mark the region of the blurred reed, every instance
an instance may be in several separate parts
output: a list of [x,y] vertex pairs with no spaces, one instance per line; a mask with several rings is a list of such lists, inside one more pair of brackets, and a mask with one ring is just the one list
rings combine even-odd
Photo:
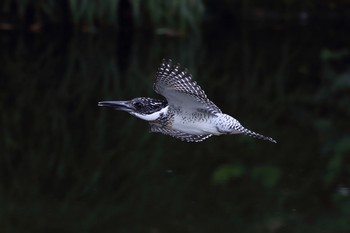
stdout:
[[321,19],[347,21],[349,13],[349,2],[345,0],[329,3],[325,0],[321,1],[311,0],[301,2],[294,0],[275,1],[267,0],[263,1],[255,0],[250,1],[238,0],[231,1],[227,0],[222,1],[206,0],[149,0],[145,1],[139,0],[64,0],[60,1],[50,0],[25,0],[21,1],[15,0],[1,0],[0,5],[0,28],[4,29],[19,28],[30,25],[30,30],[42,30],[43,27],[50,28],[50,26],[93,32],[97,30],[110,29],[117,30],[121,27],[134,27],[148,29],[153,28],[156,33],[174,36],[181,36],[189,32],[200,31],[202,23],[210,21],[214,24],[229,27],[231,23],[237,20],[255,20],[259,22],[296,21],[307,25],[311,19]]
[[121,25],[130,27],[133,22],[136,27],[151,27],[158,29],[162,32],[166,28],[165,32],[198,30],[204,14],[204,4],[203,0],[178,0],[174,1],[152,0],[147,1],[137,0],[104,0],[100,1],[90,0],[69,0],[57,1],[53,0],[37,1],[27,1],[5,0],[0,2],[0,20],[16,22],[20,25],[31,23],[36,23],[54,25],[72,25],[76,28],[81,28],[92,31],[98,28],[117,28]]

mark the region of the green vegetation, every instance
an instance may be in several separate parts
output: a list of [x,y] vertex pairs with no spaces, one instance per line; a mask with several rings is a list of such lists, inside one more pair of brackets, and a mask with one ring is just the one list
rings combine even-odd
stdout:
[[304,1],[288,0],[279,1],[257,0],[248,1],[242,0],[225,0],[221,1],[207,0],[174,0],[170,1],[158,0],[103,0],[99,1],[93,0],[25,0],[21,1],[15,0],[3,0],[0,4],[0,28],[7,29],[28,27],[31,31],[37,31],[54,27],[59,27],[63,29],[72,29],[93,32],[97,30],[116,29],[123,27],[129,28],[133,27],[147,29],[152,28],[158,33],[178,36],[182,36],[188,32],[198,32],[204,23],[210,22],[214,24],[226,24],[241,19],[255,20],[260,22],[273,20],[306,22],[312,18],[329,20],[347,20],[348,12],[349,2],[346,0],[329,2],[325,0],[321,1],[311,0]]
[[[120,37],[100,35],[80,34],[70,38],[40,34],[14,38],[12,34],[2,34],[0,61],[2,65],[0,87],[0,232],[239,232],[349,232],[349,179],[350,175],[349,162],[349,69],[348,65],[349,53],[345,46],[350,38],[341,32],[336,36],[334,30],[328,34],[325,28],[320,31],[310,29],[302,31],[245,28],[239,31],[217,35],[215,39],[192,37],[186,40],[167,40],[162,37],[148,38],[136,35],[129,51]],[[111,99],[128,99],[137,96],[156,96],[152,90],[153,75],[163,56],[170,57],[187,67],[209,96],[225,112],[232,114],[248,127],[277,139],[277,145],[238,135],[213,137],[199,144],[186,143],[158,134],[149,134],[147,124],[123,113],[97,107],[97,101]],[[332,48],[335,38],[338,48]]]
[[5,0],[0,3],[0,21],[20,21],[19,25],[24,24],[32,23],[56,25],[60,25],[64,24],[64,26],[72,25],[83,30],[93,31],[97,28],[116,28],[121,25],[125,27],[131,27],[132,21],[139,27],[148,27],[152,26],[161,30],[164,28],[169,28],[176,31],[198,30],[199,24],[202,20],[204,11],[204,3],[200,0],[193,0],[189,1],[185,0],[172,1],[154,0],[147,1],[137,0],[105,0],[101,1],[87,0],[71,0],[55,1],[51,0],[41,1],[27,1]]

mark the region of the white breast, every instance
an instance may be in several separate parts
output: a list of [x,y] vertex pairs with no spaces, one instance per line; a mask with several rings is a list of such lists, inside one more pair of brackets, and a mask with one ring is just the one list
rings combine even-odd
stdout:
[[217,116],[209,114],[203,113],[191,113],[183,112],[180,114],[175,114],[174,119],[172,126],[173,129],[181,131],[190,134],[197,135],[212,134],[219,135],[220,133],[218,131],[216,126]]
[[149,121],[153,121],[157,120],[160,116],[162,114],[166,114],[168,110],[168,106],[164,108],[157,112],[155,112],[151,114],[145,115],[134,112],[130,113],[131,114],[143,120]]

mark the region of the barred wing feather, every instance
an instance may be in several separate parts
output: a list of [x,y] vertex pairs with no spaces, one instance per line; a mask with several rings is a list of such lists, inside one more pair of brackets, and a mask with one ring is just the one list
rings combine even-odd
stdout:
[[197,83],[193,81],[191,76],[186,70],[182,70],[178,64],[174,65],[171,60],[163,60],[163,61],[157,72],[154,87],[155,92],[165,97],[170,105],[179,106],[183,109],[187,109],[207,112],[212,114],[221,113],[221,110],[211,101],[207,97],[205,93]]

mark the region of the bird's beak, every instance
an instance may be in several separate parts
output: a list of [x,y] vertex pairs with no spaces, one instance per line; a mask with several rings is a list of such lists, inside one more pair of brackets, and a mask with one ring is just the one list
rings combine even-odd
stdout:
[[98,106],[100,106],[111,107],[117,110],[127,111],[128,112],[134,110],[134,106],[132,105],[130,101],[101,101],[103,102],[98,102]]

